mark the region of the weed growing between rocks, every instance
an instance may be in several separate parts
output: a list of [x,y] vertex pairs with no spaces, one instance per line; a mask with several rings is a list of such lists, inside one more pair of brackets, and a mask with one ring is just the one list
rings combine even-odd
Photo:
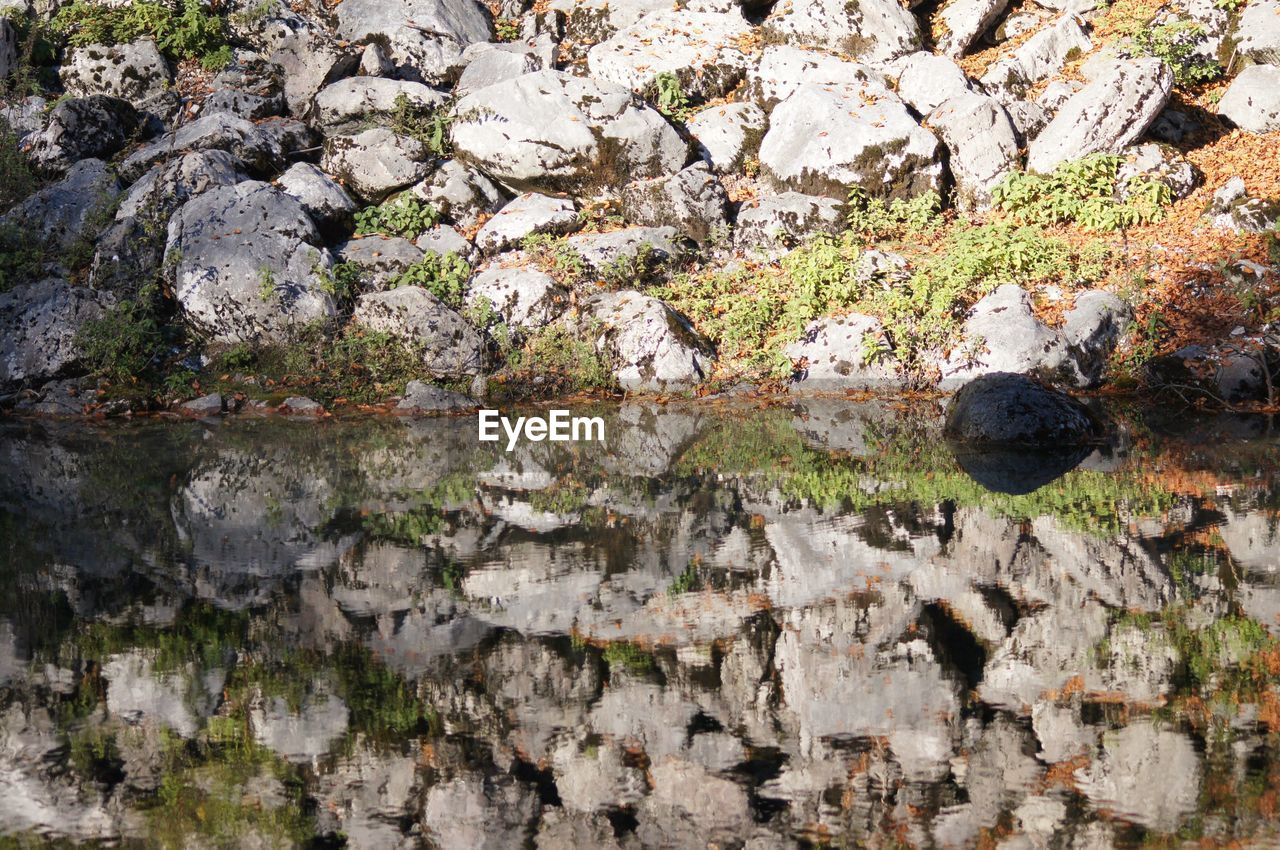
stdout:
[[1162,219],[1173,199],[1171,190],[1165,182],[1140,176],[1121,182],[1119,175],[1122,158],[1114,155],[1096,154],[1083,159],[1062,163],[1048,176],[1014,171],[993,190],[993,204],[1017,222],[1044,226],[1065,223],[1096,231],[1117,231]]
[[8,123],[0,118],[0,214],[25,199],[36,191],[41,183],[27,156],[18,148],[18,140]]
[[436,107],[428,107],[412,103],[405,94],[400,94],[395,98],[389,126],[396,133],[413,138],[422,143],[436,157],[447,157],[451,155],[451,148],[449,140],[449,127],[452,121],[451,105],[446,103]]
[[605,359],[597,352],[593,339],[599,332],[599,328],[593,327],[577,330],[556,323],[537,330],[506,350],[504,370],[497,376],[495,388],[500,396],[518,397],[565,395],[590,391],[614,389],[612,374]]
[[439,213],[434,207],[406,191],[378,205],[367,207],[355,213],[355,232],[357,236],[376,235],[396,236],[413,240],[438,224],[440,220]]
[[395,276],[388,284],[388,288],[396,288],[404,286],[419,286],[430,292],[453,309],[461,309],[472,269],[466,261],[452,252],[441,254],[429,252],[423,258]]
[[179,11],[166,4],[153,2],[136,2],[124,5],[106,5],[80,0],[59,10],[53,19],[53,30],[66,37],[68,45],[75,47],[97,44],[115,45],[128,43],[146,37],[154,39],[158,48],[168,57],[176,61],[197,59],[205,70],[216,72],[231,62],[232,55],[223,18],[212,12],[199,0],[183,0]]

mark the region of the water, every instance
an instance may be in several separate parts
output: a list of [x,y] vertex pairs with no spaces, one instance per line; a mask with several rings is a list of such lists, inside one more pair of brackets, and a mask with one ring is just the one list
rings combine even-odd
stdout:
[[0,830],[13,842],[183,847],[308,846],[489,848],[1104,847],[1274,845],[1280,826],[1280,544],[1277,428],[1268,419],[1112,410],[1113,435],[1085,457],[956,457],[940,435],[936,409],[819,401],[782,408],[605,406],[607,445],[525,444],[512,453],[476,441],[474,419],[116,424],[0,422]]

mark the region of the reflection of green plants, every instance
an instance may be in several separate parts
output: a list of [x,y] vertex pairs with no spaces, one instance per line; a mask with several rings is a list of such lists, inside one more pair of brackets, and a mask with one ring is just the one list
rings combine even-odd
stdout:
[[584,484],[572,479],[560,479],[548,488],[534,491],[530,494],[529,501],[530,507],[536,511],[560,515],[566,515],[576,513],[586,506],[591,491]]
[[674,596],[695,591],[701,588],[702,583],[696,562],[691,562],[684,572],[675,578],[667,590],[669,596]]
[[615,641],[607,644],[602,653],[603,660],[612,667],[621,667],[634,674],[642,674],[651,670],[654,666],[654,659],[652,654],[636,644],[625,641]]
[[402,193],[394,198],[375,206],[368,207],[355,213],[356,235],[368,235],[379,234],[414,239],[439,223],[439,215],[436,209],[410,193]]
[[[1079,160],[1062,163],[1049,176],[1016,172],[1007,177],[993,191],[993,203],[1019,223],[1045,225],[1068,222],[1091,230],[1113,231],[1159,220],[1172,200],[1172,192],[1165,183],[1143,176],[1132,177],[1121,187],[1118,175],[1123,159],[1117,155],[1096,154]],[[1120,200],[1121,188],[1127,192],[1127,200]]]

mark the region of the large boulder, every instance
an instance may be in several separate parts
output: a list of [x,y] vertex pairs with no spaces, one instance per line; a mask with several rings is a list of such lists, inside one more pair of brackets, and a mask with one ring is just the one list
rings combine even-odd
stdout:
[[463,56],[466,65],[453,89],[456,98],[471,92],[553,66],[552,58],[559,47],[553,46],[550,55],[522,44],[504,44],[478,43],[467,48]]
[[[315,95],[331,82],[344,76],[356,66],[358,55],[356,51],[334,39],[323,27],[306,16],[293,11],[282,3],[271,4],[271,12],[250,25],[252,32],[246,34],[245,40],[253,44],[271,65],[279,69],[285,103],[292,114],[301,115],[306,111]],[[252,9],[244,17],[252,20]]]
[[1019,162],[1018,135],[1006,111],[994,97],[966,91],[950,97],[929,114],[927,122],[940,136],[948,152],[948,162],[956,187],[958,205],[963,209],[985,209],[990,203],[992,191]]
[[1238,40],[1236,46],[1236,51],[1241,57],[1262,64],[1280,64],[1280,0],[1250,0],[1242,11],[1236,30]]
[[910,11],[894,0],[787,0],[782,0],[771,12],[764,22],[764,34],[772,40],[797,46],[822,48],[844,54],[861,61],[884,62],[920,49],[921,37],[918,23]]
[[874,197],[909,198],[927,191],[939,189],[942,169],[937,138],[914,121],[906,106],[890,91],[870,81],[857,85],[829,86],[804,85],[774,109],[759,155],[764,171],[778,187],[845,200],[851,187],[859,187]]
[[230,153],[219,149],[184,153],[156,164],[131,185],[116,211],[116,221],[122,221],[129,218],[141,218],[163,221],[190,199],[210,189],[234,185],[248,178],[240,169],[240,161]]
[[444,94],[421,83],[410,81],[367,76],[344,79],[327,86],[315,95],[313,106],[313,118],[322,126],[333,127],[379,115],[384,116],[394,113],[400,102],[423,110],[438,107],[447,100]]
[[745,94],[767,110],[771,110],[777,103],[788,98],[802,85],[830,86],[841,85],[857,85],[868,81],[887,86],[887,80],[884,74],[868,65],[843,59],[825,52],[781,44],[767,46],[758,60],[747,71],[744,87]]
[[527,236],[535,234],[562,234],[570,232],[578,227],[578,217],[572,200],[531,193],[525,193],[511,201],[481,227],[475,238],[476,246],[485,253],[496,253],[520,246]]
[[555,320],[567,309],[569,302],[568,293],[549,275],[535,269],[522,268],[494,267],[480,273],[472,280],[467,293],[468,303],[475,308],[483,299],[504,323],[512,328],[527,330],[539,328]]
[[893,64],[897,75],[895,90],[901,99],[921,115],[927,115],[940,105],[943,101],[971,90],[968,78],[962,69],[948,58],[922,51],[899,59]]
[[53,171],[65,170],[81,159],[92,158],[108,159],[126,145],[140,125],[140,115],[133,105],[123,99],[102,95],[92,95],[87,97],[62,100],[51,111],[42,131],[33,135],[28,141],[31,160],[39,167]]
[[366,201],[379,202],[394,192],[416,183],[430,172],[430,153],[420,141],[385,128],[373,128],[351,135],[333,136],[326,141],[321,165],[326,172],[336,177],[351,191]]
[[160,137],[155,141],[131,153],[119,166],[120,177],[127,181],[136,180],[153,165],[183,152],[222,150],[234,155],[241,169],[262,177],[278,173],[284,161],[284,151],[280,140],[263,126],[226,112],[216,112],[196,119]]
[[505,204],[507,197],[501,188],[479,171],[457,160],[448,160],[439,165],[431,175],[413,188],[413,193],[436,209],[444,218],[464,228],[468,228],[478,224],[483,216],[496,212]]
[[728,199],[724,188],[704,162],[697,162],[675,175],[632,182],[622,192],[622,209],[630,222],[647,226],[670,225],[697,242],[703,242],[713,235],[727,230],[726,212]]
[[634,291],[605,292],[592,297],[581,308],[582,314],[599,332],[596,338],[596,349],[606,356],[616,381],[625,391],[658,392],[690,389],[703,381],[708,375],[713,359],[710,347],[696,332],[686,319],[660,300]]
[[981,36],[985,33],[1008,6],[1008,0],[950,0],[942,9],[937,17],[943,25],[944,31],[939,43],[942,52],[951,57],[960,57]]
[[1011,55],[997,61],[988,67],[981,80],[983,90],[1007,101],[1023,96],[1037,83],[1057,73],[1072,56],[1092,50],[1092,43],[1075,15],[1064,15],[1051,26],[1042,29],[1014,50]]
[[170,220],[165,259],[177,301],[189,325],[218,342],[285,342],[299,326],[334,315],[333,299],[323,290],[321,276],[332,264],[332,258],[299,201],[270,184],[250,180],[233,186],[213,189],[187,202]]
[[637,90],[646,89],[661,74],[673,74],[678,79],[683,93],[698,100],[718,97],[733,88],[741,78],[751,59],[748,49],[744,49],[751,27],[739,14],[696,12],[668,8],[651,13],[592,48],[588,54],[588,66],[592,77]]
[[109,219],[112,207],[120,192],[117,179],[105,163],[96,159],[86,159],[77,163],[69,169],[63,179],[40,190],[0,217],[0,227],[17,228],[31,238],[42,239],[49,247],[64,251],[92,242]]
[[60,68],[59,73],[66,91],[74,96],[86,96],[98,94],[121,98],[139,106],[152,102],[164,96],[169,89],[173,73],[152,39],[144,39],[132,43],[114,46],[91,45],[74,49]]
[[1050,448],[1089,441],[1097,435],[1097,425],[1084,406],[1065,394],[1047,387],[1025,376],[1008,373],[992,373],[975,379],[960,389],[948,404],[944,432],[948,438],[963,443],[1009,444]]
[[767,125],[767,117],[758,104],[747,102],[717,105],[700,111],[686,123],[686,128],[694,140],[701,156],[718,173],[724,174],[733,172],[740,168],[746,158],[758,151],[759,144]]
[[739,210],[736,222],[735,242],[744,249],[761,249],[767,252],[790,250],[817,234],[837,235],[843,228],[845,221],[843,200],[792,192],[782,192],[774,195],[767,196],[750,205],[745,205]]
[[1155,57],[1116,62],[1098,75],[1096,79],[1069,99],[1046,128],[1030,144],[1027,165],[1029,170],[1046,174],[1063,162],[1079,159],[1095,153],[1118,153],[1141,136],[1167,103],[1172,89],[1173,75],[1167,64]]
[[797,391],[814,391],[875,390],[901,387],[904,381],[900,364],[891,352],[880,353],[884,330],[882,322],[870,316],[853,314],[844,316],[818,319],[811,323],[799,339],[784,348],[783,353],[792,361],[795,371],[793,388]]
[[426,289],[414,286],[404,287],[361,295],[357,301],[351,322],[369,330],[387,333],[401,340],[414,351],[421,354],[424,370],[441,377],[474,376],[484,371],[484,339],[462,316]]
[[517,190],[587,194],[598,189],[617,187],[632,179],[673,174],[683,166],[687,155],[686,145],[664,118],[623,87],[548,70],[522,76],[469,94],[456,103],[451,134],[457,155]]
[[75,287],[63,280],[53,278],[0,293],[0,388],[29,381],[39,383],[74,367],[83,355],[77,337],[85,322],[101,318],[113,301],[110,295],[85,288]]
[[278,184],[285,193],[297,199],[313,222],[324,232],[334,234],[349,230],[354,214],[358,208],[357,204],[339,184],[314,165],[305,162],[294,164],[278,178]]
[[454,80],[463,67],[462,52],[470,44],[495,40],[493,25],[486,7],[474,0],[346,0],[337,8],[338,36],[356,43],[380,43],[396,67],[398,75],[405,78],[435,84]]
[[1269,65],[1255,65],[1244,69],[1232,82],[1218,104],[1218,111],[1238,127],[1249,132],[1258,133],[1268,133],[1280,130],[1280,67]]

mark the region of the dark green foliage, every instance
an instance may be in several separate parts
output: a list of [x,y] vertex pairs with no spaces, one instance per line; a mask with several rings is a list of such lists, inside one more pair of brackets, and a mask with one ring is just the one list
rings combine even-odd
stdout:
[[449,129],[452,119],[449,104],[443,104],[437,107],[427,107],[412,103],[405,94],[399,94],[394,101],[394,109],[390,117],[390,129],[399,134],[413,138],[420,142],[436,157],[447,157],[453,155],[449,139]]
[[452,252],[441,255],[433,252],[427,252],[422,260],[410,266],[391,280],[388,287],[418,286],[428,290],[446,304],[456,309],[461,308],[472,268],[466,261]]
[[439,212],[409,192],[401,194],[378,205],[365,208],[355,214],[356,234],[361,236],[379,234],[414,239],[439,223]]
[[85,0],[76,0],[72,4],[61,9],[53,19],[54,30],[64,35],[71,46],[98,44],[114,45],[128,43],[144,37],[153,38],[161,52],[177,61],[196,59],[207,70],[219,70],[232,60],[224,19],[212,12],[199,0],[182,0],[180,9],[176,11],[169,5],[145,0],[118,6],[110,6]]

